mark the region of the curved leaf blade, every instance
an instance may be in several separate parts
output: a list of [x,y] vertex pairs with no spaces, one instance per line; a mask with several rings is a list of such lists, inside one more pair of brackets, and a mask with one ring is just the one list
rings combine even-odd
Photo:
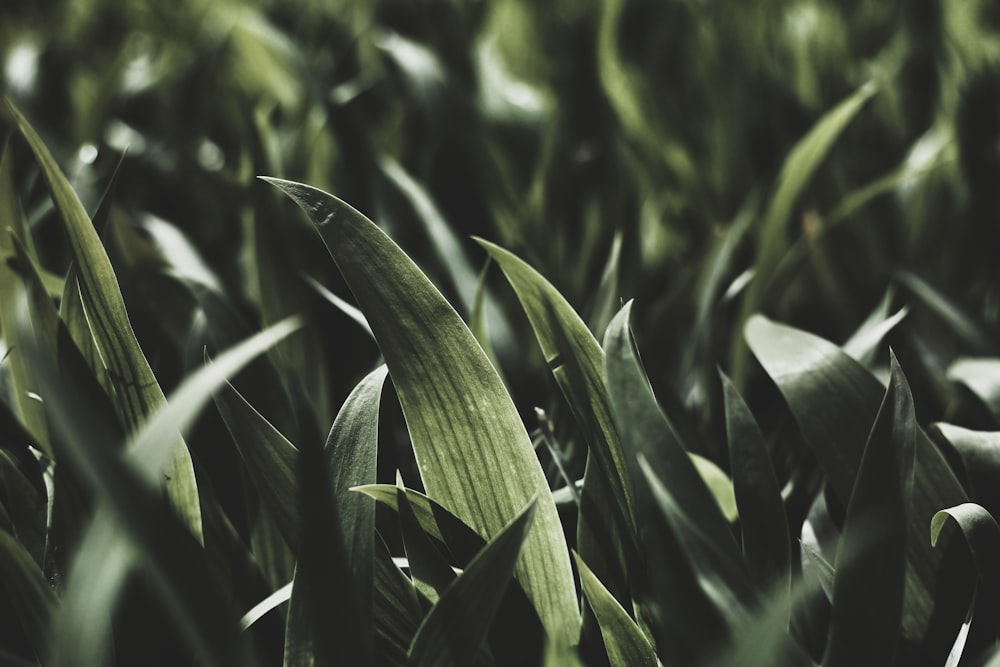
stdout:
[[[997,570],[997,564],[1000,560],[1000,526],[992,515],[983,507],[975,503],[963,503],[956,506],[944,509],[934,515],[931,522],[931,543],[935,546],[949,520],[959,527],[977,567],[979,578],[994,613],[994,619],[1000,619],[1000,575]],[[995,630],[1000,636],[1000,627]]]
[[517,565],[517,575],[550,633],[575,644],[579,618],[568,552],[551,494],[523,424],[500,378],[462,320],[418,268],[379,228],[349,205],[314,187],[277,179],[264,179],[284,192],[310,216],[375,333],[399,397],[427,493],[484,536],[494,536],[535,496],[542,499],[537,508],[538,529],[528,536],[524,556]]

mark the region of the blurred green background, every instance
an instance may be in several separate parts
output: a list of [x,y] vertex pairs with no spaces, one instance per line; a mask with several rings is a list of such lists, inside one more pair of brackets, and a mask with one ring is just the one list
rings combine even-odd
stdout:
[[[752,388],[760,374],[741,347],[742,298],[765,245],[778,249],[779,266],[753,297],[753,308],[841,343],[877,305],[910,307],[908,319],[890,339],[912,377],[919,410],[929,418],[953,416],[958,407],[944,371],[957,354],[995,355],[1000,318],[1000,7],[996,2],[621,0],[534,3],[527,0],[460,1],[334,0],[132,2],[7,0],[0,12],[0,51],[4,87],[42,134],[92,213],[118,167],[111,212],[102,228],[137,334],[161,384],[169,390],[202,356],[290,313],[302,313],[315,323],[281,346],[280,384],[257,383],[248,393],[284,388],[282,399],[252,398],[284,432],[303,438],[326,429],[346,394],[378,358],[368,334],[309,281],[349,301],[350,295],[304,217],[254,176],[271,175],[310,183],[337,195],[377,221],[428,273],[466,319],[473,313],[485,254],[469,238],[476,234],[513,250],[549,278],[599,335],[623,299],[635,298],[634,330],[657,394],[693,447],[724,465],[716,365]],[[528,424],[539,405],[558,417],[561,403],[512,295],[495,269],[485,274],[488,336]],[[874,90],[775,225],[765,223],[791,150],[825,114],[858,90]],[[38,248],[55,283],[68,266],[68,251],[51,203],[26,148],[14,142],[17,184]]]

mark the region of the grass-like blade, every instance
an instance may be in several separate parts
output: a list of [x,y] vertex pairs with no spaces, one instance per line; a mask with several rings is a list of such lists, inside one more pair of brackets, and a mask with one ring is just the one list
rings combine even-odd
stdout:
[[[787,226],[796,203],[838,138],[878,89],[870,81],[825,114],[795,146],[786,158],[779,175],[776,190],[767,207],[757,233],[758,244],[754,277],[743,299],[739,323],[747,322],[752,315],[761,309],[763,298],[787,248]],[[733,380],[738,388],[746,382],[747,347],[739,335],[733,338]]]
[[[1000,526],[987,509],[975,503],[964,503],[956,506],[944,509],[934,515],[930,528],[931,544],[936,544],[946,525],[952,522],[959,528],[978,568],[979,578],[993,612],[994,619],[1000,619],[1000,575],[997,570],[997,564],[1000,560]],[[1000,627],[994,630],[1000,637]]]
[[241,618],[240,623],[241,629],[245,631],[265,615],[290,599],[293,585],[289,583],[274,592],[252,608]]
[[[719,505],[657,402],[633,341],[630,324],[632,302],[630,300],[614,317],[608,327],[604,340],[604,365],[608,390],[625,451],[632,488],[646,487],[637,461],[643,456],[657,477],[670,488],[672,494],[704,534],[715,543],[720,552],[728,554],[734,564],[740,561],[736,542]],[[653,508],[647,493],[645,511]]]
[[226,383],[214,396],[215,404],[231,435],[237,449],[246,467],[248,475],[259,495],[264,507],[276,519],[276,526],[294,552],[300,545],[300,526],[297,479],[298,449],[269,422],[230,384]]
[[419,269],[379,228],[353,208],[325,192],[306,185],[275,179],[267,179],[302,207],[313,221],[371,326],[384,357],[401,405],[427,493],[486,537],[493,537],[537,495],[537,529],[528,536],[523,557],[517,565],[517,576],[550,633],[574,644],[579,615],[565,540],[547,482],[516,409],[499,376],[463,321]]
[[0,529],[0,586],[37,658],[42,659],[46,656],[51,645],[51,621],[58,607],[58,601],[55,594],[32,555],[7,531]]
[[[876,378],[832,343],[811,334],[756,316],[749,321],[745,331],[748,344],[785,399],[805,439],[815,454],[835,494],[846,504],[850,497],[863,450],[885,391]],[[947,599],[940,576],[941,554],[932,550],[926,537],[930,519],[938,510],[967,501],[967,495],[939,450],[918,426],[916,440],[913,503],[909,513],[906,599],[904,605],[903,628],[906,639],[928,655],[949,650],[942,644],[953,639],[967,610],[969,600]]]
[[869,665],[873,667],[891,664],[896,653],[903,612],[908,528],[907,514],[912,498],[916,428],[913,400],[905,377],[893,355],[890,382],[868,439],[848,506],[835,564],[831,634],[823,663],[824,667],[857,666]]
[[731,381],[720,372],[723,388],[727,435],[733,481],[739,513],[743,554],[754,581],[763,592],[781,584],[787,587],[790,583],[792,554],[789,529],[780,489],[763,435],[751,411]]
[[[6,112],[14,121],[36,157],[56,206],[63,219],[79,275],[82,296],[94,331],[96,342],[107,365],[117,393],[118,405],[126,422],[132,430],[140,428],[150,416],[164,406],[165,397],[137,341],[128,317],[117,279],[107,254],[85,209],[42,140],[9,98],[4,97]],[[200,504],[192,461],[183,440],[176,434],[164,482],[173,506],[190,530],[199,540],[203,540]]]
[[985,356],[995,354],[996,346],[992,343],[991,338],[975,320],[960,305],[937,289],[921,277],[911,271],[901,270],[894,273],[893,278],[919,300],[939,318],[965,343],[978,355]]
[[7,360],[10,370],[10,392],[12,407],[25,429],[33,435],[40,449],[50,456],[52,452],[42,404],[31,397],[36,391],[23,356],[18,350],[17,328],[14,324],[14,310],[18,294],[23,288],[14,268],[10,263],[15,254],[14,244],[16,239],[24,240],[27,231],[24,223],[19,201],[14,190],[12,156],[9,142],[5,142],[0,150],[0,329],[3,333],[5,347],[13,351]]
[[14,535],[39,566],[43,563],[46,540],[47,514],[47,496],[41,472],[37,467],[32,471],[33,481],[18,465],[8,452],[0,448],[0,491],[4,506],[10,518]]
[[642,665],[655,667],[658,663],[655,651],[636,623],[628,614],[577,554],[574,554],[581,581],[583,592],[599,623],[610,663],[614,667],[628,667]]
[[947,445],[957,451],[960,459],[960,472],[969,490],[970,500],[985,507],[990,513],[996,515],[1000,514],[1000,491],[997,487],[997,479],[1000,479],[1000,432],[971,430],[947,423],[936,423],[930,428],[929,435],[943,438]]
[[[614,418],[614,412],[604,379],[604,354],[599,344],[578,314],[554,286],[529,265],[509,251],[483,240],[478,240],[502,270],[513,288],[528,318],[540,347],[588,445],[589,451],[587,474],[592,478],[598,475],[603,478],[600,483],[585,480],[581,513],[581,533],[593,533],[594,539],[584,538],[578,549],[617,598],[627,599],[627,562],[635,548],[634,510],[629,481],[628,464]],[[607,552],[599,555],[594,549]]]
[[[536,502],[532,500],[514,520],[491,540],[447,590],[424,619],[409,649],[409,664],[413,667],[460,665],[472,665],[483,644],[494,616],[500,605],[532,526]],[[552,632],[556,637],[562,633]]]
[[781,498],[781,489],[757,421],[733,383],[720,371],[726,414],[726,437],[729,442],[729,455],[740,518],[740,532],[743,542],[743,554],[752,577],[763,592],[782,582],[790,584],[792,548],[788,530],[788,521]]
[[374,604],[374,628],[380,661],[385,664],[402,666],[406,664],[408,649],[423,617],[423,612],[415,589],[411,581],[396,566],[383,542],[377,538],[375,547],[374,570],[375,593]]

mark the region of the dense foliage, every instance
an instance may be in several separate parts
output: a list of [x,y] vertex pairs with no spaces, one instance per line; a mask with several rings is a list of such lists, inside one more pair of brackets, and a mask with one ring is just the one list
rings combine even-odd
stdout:
[[585,1],[185,0],[171,3],[7,0],[0,17],[0,663],[16,665],[509,665],[1000,665],[1000,495],[1000,71],[1000,16],[993,2],[622,0]]

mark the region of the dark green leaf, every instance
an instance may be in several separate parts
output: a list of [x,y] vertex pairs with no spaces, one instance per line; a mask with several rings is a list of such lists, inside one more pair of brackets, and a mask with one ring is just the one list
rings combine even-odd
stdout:
[[434,665],[470,665],[474,663],[513,574],[516,563],[532,526],[535,505],[534,500],[481,551],[441,597],[425,618],[415,636],[409,650],[409,664],[415,667]]
[[[746,330],[747,343],[781,392],[837,497],[845,504],[849,500],[865,443],[881,402],[883,390],[879,382],[861,366],[833,344],[812,335],[756,316],[749,321]],[[942,583],[939,569],[941,554],[931,549],[926,537],[931,518],[938,510],[967,501],[967,496],[942,455],[923,431],[917,428],[913,500],[909,513],[909,535],[907,540],[906,595],[903,620],[904,636],[928,654],[948,653],[944,643],[953,640],[968,608],[968,600],[959,595],[946,597],[944,592],[963,590],[959,585]]]
[[969,388],[983,403],[990,411],[996,420],[1000,421],[1000,359],[990,358],[960,358],[950,365],[947,372],[948,379],[962,384]]
[[34,559],[15,538],[4,530],[0,530],[0,584],[20,623],[22,628],[38,658],[45,658],[51,646],[52,636],[50,632],[51,623],[58,606],[55,594]]
[[739,511],[743,553],[755,582],[763,592],[780,585],[789,586],[791,571],[791,547],[788,524],[779,486],[765,441],[755,419],[739,392],[727,377],[720,372],[725,400],[726,428],[736,499]]
[[397,508],[402,538],[412,578],[417,589],[433,603],[437,602],[442,594],[457,576],[447,561],[435,547],[428,536],[421,527],[409,502],[407,494],[402,488],[397,488]]
[[578,555],[574,554],[580,575],[583,592],[599,623],[610,663],[614,667],[628,667],[640,665],[655,667],[658,663],[654,650],[636,623],[590,570]]
[[892,664],[897,648],[903,612],[907,547],[908,509],[912,501],[915,444],[917,428],[912,399],[907,381],[893,355],[890,382],[867,442],[847,509],[844,526],[837,553],[831,634],[823,664],[827,667],[864,665],[879,666]]

